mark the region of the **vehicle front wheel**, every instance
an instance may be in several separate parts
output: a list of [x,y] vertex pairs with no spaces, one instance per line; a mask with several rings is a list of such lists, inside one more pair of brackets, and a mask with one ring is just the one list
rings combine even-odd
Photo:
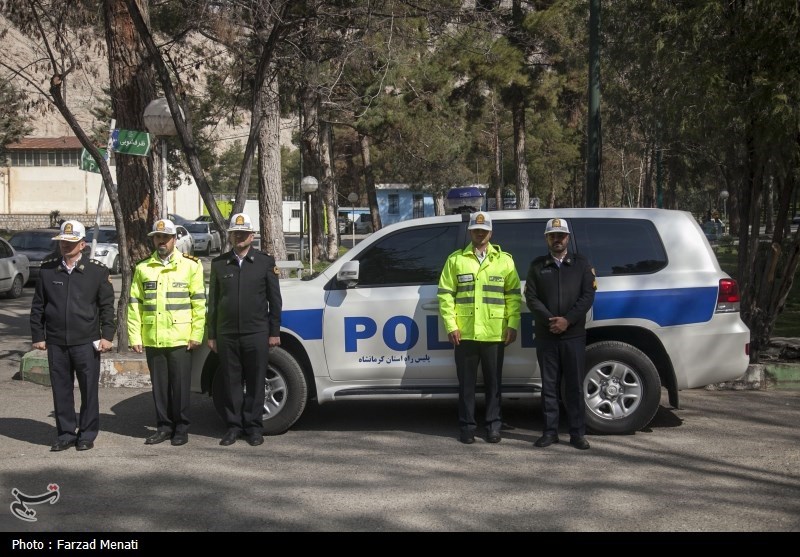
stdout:
[[111,274],[115,275],[120,273],[120,265],[119,256],[115,256],[110,271]]
[[[308,387],[302,369],[293,356],[280,347],[270,349],[268,370],[266,374],[263,425],[263,431],[265,435],[278,435],[286,432],[299,419],[303,412],[307,401],[308,393]],[[218,367],[214,375],[212,386],[212,396],[215,408],[221,419],[225,422],[225,403],[224,386],[221,369]]]
[[586,407],[586,427],[594,432],[604,434],[618,434],[635,432],[647,426],[656,414],[661,399],[661,386],[658,372],[654,364],[643,352],[631,345],[615,341],[603,341],[586,347],[586,370],[583,382],[583,390]]
[[21,276],[17,275],[14,279],[10,290],[6,294],[7,297],[12,299],[20,297],[22,293],[24,284]]

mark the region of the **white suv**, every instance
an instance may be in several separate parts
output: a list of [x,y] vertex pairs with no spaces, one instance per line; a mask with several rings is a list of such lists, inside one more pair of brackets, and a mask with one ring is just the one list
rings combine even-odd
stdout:
[[[688,212],[654,209],[550,209],[493,212],[493,242],[513,255],[523,286],[531,260],[547,251],[543,230],[549,217],[567,218],[571,229],[570,251],[586,254],[596,269],[598,288],[587,322],[587,352],[584,388],[588,428],[597,433],[627,433],[646,427],[656,413],[664,386],[674,407],[678,407],[678,391],[737,378],[744,374],[749,362],[749,331],[740,318],[738,286],[719,266],[711,247],[693,216]],[[303,280],[289,279],[281,282],[283,301],[281,347],[271,351],[266,394],[264,430],[269,434],[283,433],[297,421],[309,400],[325,403],[340,400],[416,398],[457,398],[457,381],[452,349],[438,313],[437,282],[447,255],[468,243],[467,214],[407,220],[380,230],[348,252],[319,275]],[[542,382],[536,361],[533,317],[523,305],[522,322],[517,341],[506,349],[503,376],[503,396],[508,398],[539,397]],[[194,353],[193,388],[211,393],[218,411],[222,412],[222,389],[216,356],[203,349]]]

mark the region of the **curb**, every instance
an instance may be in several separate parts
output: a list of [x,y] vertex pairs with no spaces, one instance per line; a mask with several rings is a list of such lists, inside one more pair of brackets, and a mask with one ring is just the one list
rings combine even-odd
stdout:
[[[751,364],[743,376],[733,381],[711,384],[706,386],[705,390],[760,390],[779,385],[800,385],[800,363],[789,363]],[[117,387],[148,388],[152,386],[145,355],[132,353],[128,354],[109,353],[101,356],[100,369],[100,387]],[[49,368],[46,352],[34,350],[22,356],[20,367],[21,379],[50,387]]]
[[[110,353],[101,356],[100,365],[100,374],[99,383],[101,387],[129,387],[136,388],[151,387],[150,376],[145,354],[122,354]],[[23,355],[20,365],[20,379],[42,385],[50,386],[49,367],[47,356],[45,351],[34,350]]]

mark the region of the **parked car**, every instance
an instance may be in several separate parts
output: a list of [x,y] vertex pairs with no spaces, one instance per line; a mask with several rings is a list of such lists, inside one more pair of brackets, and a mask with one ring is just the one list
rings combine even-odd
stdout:
[[212,216],[208,215],[199,215],[195,220],[195,222],[213,222]]
[[24,254],[29,259],[29,280],[34,281],[38,279],[40,272],[41,264],[43,260],[58,254],[58,245],[53,239],[60,231],[55,228],[43,228],[41,229],[33,229],[21,231],[13,234],[9,240],[9,244],[13,247],[16,252]]
[[[109,270],[111,274],[119,274],[121,269],[121,263],[119,255],[118,242],[118,234],[115,226],[100,226],[94,253],[94,259],[104,264]],[[86,229],[86,239],[87,245],[83,253],[88,256],[91,252],[91,244],[94,237],[95,227]]]
[[185,224],[192,221],[177,214],[169,214],[168,213],[167,218],[177,225],[181,225],[185,226]]
[[[723,272],[696,219],[688,212],[658,209],[578,208],[492,211],[493,237],[512,257],[524,282],[531,259],[548,251],[544,231],[548,218],[565,218],[570,225],[569,254],[586,254],[596,271],[597,289],[594,305],[587,316],[587,345],[582,384],[587,428],[599,434],[628,434],[646,427],[659,409],[663,387],[673,407],[679,407],[679,391],[736,379],[744,374],[749,366],[750,332],[740,316],[740,297],[737,282]],[[308,401],[458,398],[458,381],[453,364],[453,350],[439,316],[438,281],[446,256],[470,243],[467,214],[408,219],[385,227],[343,254],[326,269],[307,278],[281,280],[282,312],[281,345],[270,350],[263,424],[265,434],[284,433],[301,416]],[[505,348],[502,396],[512,398],[540,397],[541,379],[537,363],[533,316],[522,301],[520,329],[516,341]],[[203,345],[192,351],[193,390],[211,393],[217,413],[225,415],[225,384],[218,370],[219,356]],[[464,275],[465,288],[473,287],[473,277]]]
[[11,245],[0,237],[0,294],[4,294],[9,298],[17,298],[21,295],[24,284],[28,282],[29,278],[29,262],[27,256],[21,253],[17,253]]
[[176,224],[176,241],[175,248],[179,251],[190,255],[194,255],[194,242],[192,236],[184,226]]
[[355,234],[367,234],[373,232],[372,220],[371,215],[366,213],[361,213],[355,223]]
[[185,224],[186,229],[192,237],[194,242],[194,249],[196,253],[201,254],[209,255],[213,252],[220,252],[222,247],[220,234],[215,224],[211,222],[200,222],[196,221]]

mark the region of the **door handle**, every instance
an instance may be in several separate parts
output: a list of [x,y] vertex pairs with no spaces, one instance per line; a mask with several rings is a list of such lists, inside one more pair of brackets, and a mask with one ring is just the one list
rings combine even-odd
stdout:
[[430,301],[432,302],[427,302],[422,304],[421,307],[425,310],[438,311],[439,307],[439,305],[438,301]]

